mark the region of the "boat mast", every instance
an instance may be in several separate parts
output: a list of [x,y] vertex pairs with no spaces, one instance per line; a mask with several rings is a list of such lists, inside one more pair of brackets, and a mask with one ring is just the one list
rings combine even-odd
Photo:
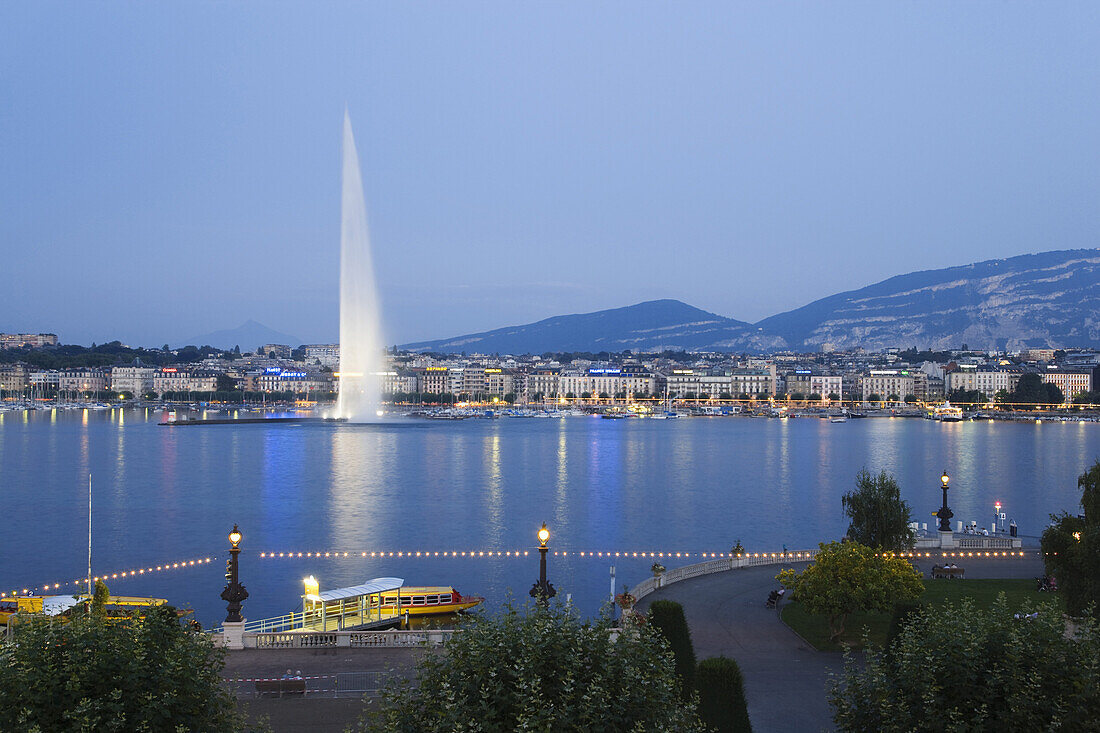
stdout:
[[[92,485],[92,474],[89,472],[88,491],[88,540],[87,563],[87,577],[88,591],[90,598],[93,594],[92,577]],[[89,603],[89,612],[92,606]]]

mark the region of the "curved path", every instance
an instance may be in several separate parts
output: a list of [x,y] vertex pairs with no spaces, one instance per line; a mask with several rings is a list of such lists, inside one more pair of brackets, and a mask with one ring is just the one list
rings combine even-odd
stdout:
[[[843,658],[840,653],[818,652],[782,623],[776,610],[764,608],[768,592],[779,587],[774,578],[782,566],[777,565],[733,570],[694,578],[669,585],[646,596],[637,605],[643,612],[653,600],[664,599],[676,601],[683,606],[690,629],[697,660],[720,655],[736,659],[743,673],[750,717],[755,733],[832,730],[831,710],[827,700],[829,673],[843,670]],[[968,578],[1026,578],[1042,575],[1042,564],[1035,551],[1022,558],[969,558],[957,561],[966,568]],[[918,566],[926,575],[932,561],[918,561]],[[797,563],[789,566],[799,571],[808,563]]]

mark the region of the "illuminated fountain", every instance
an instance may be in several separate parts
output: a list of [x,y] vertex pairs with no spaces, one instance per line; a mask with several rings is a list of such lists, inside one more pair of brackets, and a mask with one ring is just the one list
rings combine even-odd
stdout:
[[383,347],[375,276],[372,262],[369,233],[359,163],[349,115],[345,110],[343,137],[340,303],[340,348],[339,391],[336,416],[351,422],[367,422],[381,417],[381,373],[383,369]]

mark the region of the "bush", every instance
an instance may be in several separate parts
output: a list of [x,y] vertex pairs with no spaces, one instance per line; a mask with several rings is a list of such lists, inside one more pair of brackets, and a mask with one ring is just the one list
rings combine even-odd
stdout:
[[644,625],[631,627],[613,636],[610,617],[605,614],[594,622],[582,621],[575,611],[559,603],[523,609],[507,608],[500,614],[472,614],[461,632],[453,635],[440,654],[426,654],[418,661],[416,682],[399,681],[385,692],[381,706],[359,723],[359,731],[397,732],[506,731],[680,731],[703,733],[692,703],[683,704],[669,653],[657,633]]
[[885,640],[885,648],[888,654],[894,641],[909,622],[913,618],[923,610],[925,604],[919,600],[906,600],[894,604],[890,621]]
[[689,629],[681,604],[667,600],[658,600],[649,605],[649,618],[651,626],[667,640],[674,657],[676,674],[680,678],[682,695],[685,700],[690,699],[694,684],[694,676],[696,660]]
[[696,672],[696,685],[699,697],[698,708],[700,718],[707,727],[719,733],[751,733],[751,726],[744,694],[742,674],[735,660],[724,657],[712,657],[699,662]]
[[98,615],[79,614],[62,624],[51,618],[34,619],[15,628],[13,639],[0,645],[0,729],[36,731],[188,731],[241,730],[244,726],[233,699],[220,682],[224,651],[215,649],[209,636],[182,627],[174,608],[162,606],[143,609],[144,618],[109,621]]
[[1054,606],[1040,606],[1034,616],[1010,607],[1002,594],[990,609],[982,609],[967,600],[917,612],[898,634],[889,658],[881,652],[870,651],[863,660],[846,655],[845,671],[829,695],[839,731],[897,733],[921,733],[990,730],[1018,731],[1095,730],[1100,716],[1100,631],[1094,621],[1084,621],[1070,638],[1062,615]]

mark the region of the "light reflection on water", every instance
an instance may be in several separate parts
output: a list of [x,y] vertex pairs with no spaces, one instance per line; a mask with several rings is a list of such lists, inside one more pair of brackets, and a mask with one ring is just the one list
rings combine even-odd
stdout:
[[[551,580],[591,614],[608,592],[608,564],[617,564],[619,588],[646,578],[651,560],[591,560],[574,557],[575,551],[726,551],[738,538],[750,550],[809,547],[846,530],[839,500],[861,467],[895,473],[918,521],[932,524],[931,511],[939,506],[938,476],[945,467],[952,476],[950,501],[957,518],[988,525],[996,499],[1027,535],[1038,535],[1050,512],[1077,509],[1076,477],[1100,454],[1100,424],[937,423],[902,419],[868,419],[833,425],[824,420],[687,419],[670,421],[571,419],[396,421],[370,425],[290,424],[164,428],[159,411],[99,412],[42,411],[0,421],[0,479],[6,531],[0,583],[5,588],[80,577],[85,553],[87,471],[96,474],[94,563],[100,571],[217,554],[219,560],[199,570],[117,583],[119,592],[159,595],[195,606],[203,623],[219,619],[225,537],[235,521],[245,533],[242,578],[251,593],[245,612],[251,619],[285,612],[297,606],[302,576],[314,574],[329,588],[394,574],[412,583],[455,585],[462,592],[524,601],[537,573],[534,532],[546,520],[553,548],[572,551],[570,557],[551,557]],[[490,549],[531,551],[525,559],[260,560],[259,551],[465,551]]]

